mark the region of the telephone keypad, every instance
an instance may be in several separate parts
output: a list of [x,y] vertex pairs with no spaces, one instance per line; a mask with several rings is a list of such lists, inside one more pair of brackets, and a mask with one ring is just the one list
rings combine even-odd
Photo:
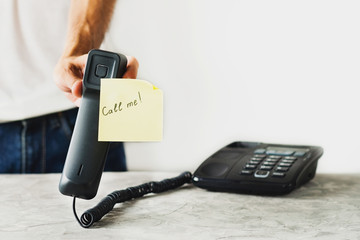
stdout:
[[306,155],[306,151],[294,151],[290,149],[264,149],[257,149],[252,153],[254,153],[246,163],[242,170],[240,172],[241,175],[252,175],[257,178],[263,178],[272,177],[281,178],[285,177],[287,173],[298,158]]

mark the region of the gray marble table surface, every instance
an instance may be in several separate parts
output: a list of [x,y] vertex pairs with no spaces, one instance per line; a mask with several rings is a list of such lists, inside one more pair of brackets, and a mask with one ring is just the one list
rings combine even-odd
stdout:
[[[0,239],[78,239],[203,239],[207,240],[216,239],[287,239],[360,239],[360,174],[318,174],[311,182],[287,195],[274,197],[258,196],[230,193],[211,192],[188,185],[176,190],[160,194],[150,194],[140,199],[116,205],[111,213],[88,229],[84,229],[76,222],[72,210],[72,198],[60,194],[58,190],[60,174],[0,175]],[[97,196],[91,200],[77,200],[77,211],[80,216],[85,210],[94,206],[105,196],[112,191],[138,185],[150,181],[159,181],[165,178],[176,176],[180,173],[148,172],[125,172],[121,173],[104,173]]]

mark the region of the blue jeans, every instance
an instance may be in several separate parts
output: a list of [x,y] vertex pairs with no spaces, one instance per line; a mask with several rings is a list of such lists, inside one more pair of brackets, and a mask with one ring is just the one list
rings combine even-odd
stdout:
[[[0,173],[57,173],[62,172],[65,160],[77,114],[78,108],[66,111],[24,120],[0,124]],[[105,171],[126,171],[126,167],[124,147],[122,143],[111,143],[105,167]]]

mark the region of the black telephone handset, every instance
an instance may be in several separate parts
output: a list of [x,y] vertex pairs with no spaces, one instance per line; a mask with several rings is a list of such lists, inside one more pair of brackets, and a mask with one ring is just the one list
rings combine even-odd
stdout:
[[193,175],[193,182],[196,186],[210,190],[217,191],[239,192],[244,193],[273,195],[288,193],[309,181],[315,176],[318,159],[323,155],[323,148],[314,146],[307,146],[272,144],[249,142],[233,142],[213,154],[200,165]]
[[104,167],[110,142],[98,142],[98,120],[99,110],[100,78],[112,78],[121,77],[126,70],[127,60],[124,55],[100,50],[91,50],[88,55],[83,81],[83,95],[77,117],[66,159],[62,175],[60,180],[59,189],[62,194],[87,199],[91,199],[96,195]]

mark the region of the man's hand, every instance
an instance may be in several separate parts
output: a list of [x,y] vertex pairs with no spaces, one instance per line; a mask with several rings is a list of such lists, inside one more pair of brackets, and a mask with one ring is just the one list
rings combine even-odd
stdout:
[[[85,70],[86,61],[87,61],[88,54],[84,54],[84,55],[68,57],[62,57],[57,64],[54,71],[54,79],[56,84],[65,94],[69,100],[75,103],[75,105],[80,106],[80,104],[82,93],[82,81]],[[122,78],[131,78],[136,79],[137,75],[139,64],[136,58],[131,56],[127,56],[127,69]]]
[[56,84],[65,94],[68,99],[73,102],[78,106],[80,106],[80,101],[82,93],[82,81],[85,69],[85,65],[87,60],[87,54],[85,54],[80,56],[61,58],[58,62],[55,68],[54,73],[54,79]]

